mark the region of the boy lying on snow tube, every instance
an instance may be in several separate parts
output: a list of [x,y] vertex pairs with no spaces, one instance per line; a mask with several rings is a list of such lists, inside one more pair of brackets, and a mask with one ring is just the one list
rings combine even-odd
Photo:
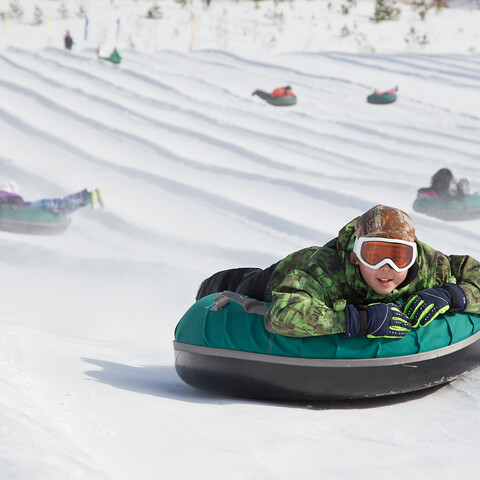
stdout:
[[430,247],[416,238],[413,220],[404,212],[392,207],[377,205],[343,227],[335,238],[322,247],[309,247],[293,253],[277,263],[265,269],[255,268],[238,268],[219,272],[203,281],[197,294],[196,300],[213,293],[229,290],[263,301],[270,302],[264,317],[267,331],[293,337],[304,337],[343,333],[346,338],[365,335],[369,338],[402,338],[413,328],[424,327],[439,315],[448,311],[480,314],[480,262],[467,255],[446,255]]

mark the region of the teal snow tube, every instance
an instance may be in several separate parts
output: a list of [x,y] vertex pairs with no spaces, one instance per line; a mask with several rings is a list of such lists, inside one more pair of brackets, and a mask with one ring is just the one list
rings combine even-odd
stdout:
[[418,212],[448,221],[456,221],[480,219],[480,194],[473,194],[459,199],[451,199],[447,200],[436,198],[430,195],[421,195],[413,202],[413,209]]
[[292,106],[296,104],[297,102],[297,96],[273,97],[270,96],[266,98],[266,100],[269,104],[276,106]]
[[14,205],[0,205],[0,230],[16,233],[44,235],[55,235],[63,233],[67,228],[70,222],[69,217],[63,214],[54,214],[44,210],[26,206]]
[[367,97],[367,102],[373,104],[380,104],[378,105],[389,104],[393,103],[397,100],[397,96],[395,93],[389,94],[377,94],[373,93]]
[[122,57],[119,55],[112,54],[111,56],[107,57],[102,56],[98,56],[98,59],[105,60],[110,62],[114,64],[120,64],[122,60]]
[[[418,391],[452,381],[480,364],[480,316],[462,313],[439,316],[426,327],[414,329],[401,339],[355,337],[347,339],[340,335],[295,338],[271,333],[265,330],[262,314],[246,312],[241,304],[229,299],[228,295],[239,296],[230,292],[206,296],[191,306],[176,326],[174,345],[176,370],[181,379],[193,387],[225,395],[275,400],[333,400],[367,398]],[[217,310],[217,304],[228,303],[221,308]]]

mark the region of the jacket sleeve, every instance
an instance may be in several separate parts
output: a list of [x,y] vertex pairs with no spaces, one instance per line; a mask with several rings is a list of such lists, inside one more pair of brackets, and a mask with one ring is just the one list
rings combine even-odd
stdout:
[[345,332],[345,311],[337,312],[332,308],[332,303],[326,294],[326,290],[311,274],[298,270],[292,270],[284,278],[272,291],[272,302],[265,315],[265,326],[268,331],[288,336],[297,337],[318,336]]
[[455,276],[457,285],[465,291],[467,298],[467,307],[465,311],[471,313],[480,314],[480,262],[469,256],[461,256],[453,255],[449,257],[450,259],[451,270],[453,276]]

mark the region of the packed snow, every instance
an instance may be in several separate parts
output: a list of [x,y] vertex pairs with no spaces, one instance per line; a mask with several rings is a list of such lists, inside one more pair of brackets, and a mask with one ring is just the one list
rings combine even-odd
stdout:
[[[416,193],[441,166],[470,180],[472,191],[480,191],[480,12],[476,2],[450,2],[452,8],[429,12],[423,24],[408,4],[400,3],[403,13],[396,22],[371,23],[374,1],[359,1],[347,16],[340,13],[340,2],[303,1],[265,2],[158,2],[164,17],[155,21],[144,17],[155,2],[106,0],[57,2],[23,0],[24,18],[4,20],[0,29],[0,180],[13,180],[26,200],[63,196],[87,188],[101,188],[105,209],[82,208],[71,215],[71,226],[60,236],[37,236],[0,232],[2,312],[0,323],[0,478],[8,480],[97,479],[231,479],[352,478],[427,479],[474,478],[480,445],[480,368],[435,391],[369,401],[301,403],[264,402],[224,397],[190,388],[175,373],[172,339],[176,323],[193,302],[200,281],[218,270],[243,266],[265,267],[297,249],[327,242],[350,220],[378,203],[399,207],[413,216],[419,239],[447,254],[468,254],[480,259],[480,220],[446,222],[412,211]],[[299,98],[295,107],[276,108],[251,95],[255,89],[270,90],[289,83]],[[369,105],[365,98],[375,89],[397,86],[398,102],[385,106]],[[115,45],[124,59],[116,66],[97,59],[97,47],[108,54]],[[429,36],[429,44],[404,41],[412,25]],[[63,48],[63,34],[69,28],[75,41],[72,52]],[[34,5],[44,10],[44,22],[33,26]],[[85,39],[85,19],[73,15],[83,5],[90,22]],[[62,2],[70,10],[66,19],[57,14]],[[0,12],[7,12],[10,1],[0,1]],[[341,36],[343,24],[354,33]]]

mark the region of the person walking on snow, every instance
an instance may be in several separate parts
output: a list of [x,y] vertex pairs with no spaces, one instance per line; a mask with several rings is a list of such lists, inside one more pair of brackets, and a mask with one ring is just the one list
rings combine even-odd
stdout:
[[73,43],[74,43],[69,31],[70,30],[67,30],[64,39],[65,47],[66,49],[71,50],[72,48]]

